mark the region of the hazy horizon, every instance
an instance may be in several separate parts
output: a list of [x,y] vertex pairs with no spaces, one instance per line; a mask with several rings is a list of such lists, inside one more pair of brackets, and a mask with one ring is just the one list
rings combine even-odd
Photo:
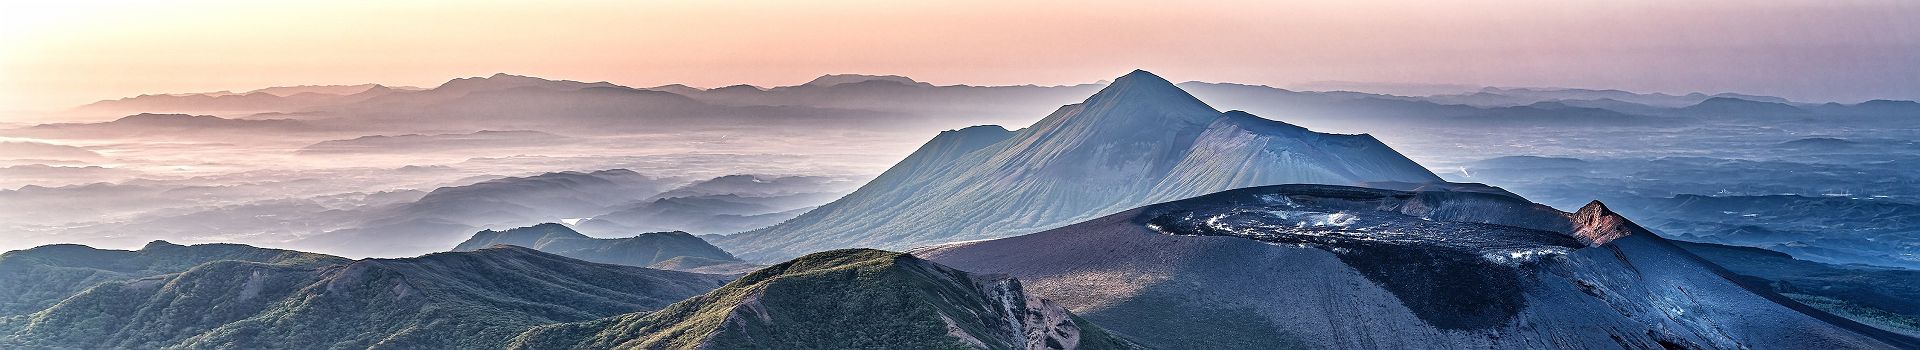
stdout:
[[1072,16],[1052,15],[1082,10],[1064,5],[1003,2],[971,5],[838,2],[819,4],[741,3],[717,5],[580,3],[570,6],[465,5],[457,8],[425,2],[295,5],[216,1],[157,4],[107,1],[4,5],[0,19],[0,108],[12,112],[62,110],[95,101],[145,94],[243,90],[270,86],[374,83],[430,87],[451,78],[507,73],[643,87],[677,83],[707,87],[738,84],[795,85],[827,73],[899,74],[940,85],[1084,84],[1138,67],[1188,80],[1288,86],[1327,81],[1619,89],[1647,93],[1734,92],[1822,102],[1920,98],[1920,72],[1910,67],[1920,56],[1919,5],[1897,1],[1692,2],[1688,3],[1587,1],[1521,4],[1474,2],[1441,5],[1379,1],[1352,3],[1209,3],[1166,9],[1143,3],[1115,4]]

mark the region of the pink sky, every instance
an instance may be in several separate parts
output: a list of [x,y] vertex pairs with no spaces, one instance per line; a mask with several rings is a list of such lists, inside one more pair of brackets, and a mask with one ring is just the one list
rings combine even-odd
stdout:
[[1920,4],[1912,1],[1714,1],[1710,2],[1631,1],[1461,1],[1436,4],[1388,1],[1232,2],[1095,2],[1080,3],[899,1],[751,2],[665,1],[460,4],[410,1],[316,2],[295,5],[242,1],[122,2],[63,1],[56,4],[0,3],[0,111],[58,110],[97,100],[147,93],[241,90],[277,85],[381,83],[430,87],[451,78],[500,72],[638,86],[684,83],[697,86],[798,84],[823,73],[901,74],[938,84],[1063,84],[1089,82],[1143,67],[1174,80],[1225,81],[1283,86],[1314,81],[1345,81],[1613,88],[1653,92],[1737,92],[1778,95],[1802,100],[1855,102],[1873,98],[1920,99]]

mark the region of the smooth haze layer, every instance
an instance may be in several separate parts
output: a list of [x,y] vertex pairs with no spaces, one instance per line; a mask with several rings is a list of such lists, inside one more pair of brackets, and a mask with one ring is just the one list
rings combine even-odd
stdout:
[[1285,85],[1321,81],[1348,81],[1616,88],[1652,92],[1727,91],[1775,95],[1811,101],[1920,98],[1920,22],[1920,3],[1876,0],[1806,1],[1571,1],[1535,2],[1264,1],[1187,3],[1171,7],[1143,1],[1068,4],[1019,1],[959,2],[835,1],[464,3],[377,1],[294,3],[232,1],[7,3],[0,6],[0,112],[0,121],[21,121],[37,115],[19,112],[58,110],[93,101],[147,93],[240,90],[276,85],[377,83],[431,86],[450,78],[503,72],[641,86],[676,83],[710,87],[734,84],[792,85],[826,72],[898,73],[938,84],[1058,84],[1086,82],[1137,67],[1197,80]]

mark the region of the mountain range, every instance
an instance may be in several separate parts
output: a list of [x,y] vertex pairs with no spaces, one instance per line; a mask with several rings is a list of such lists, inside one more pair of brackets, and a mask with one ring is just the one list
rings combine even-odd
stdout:
[[1379,182],[1421,183],[1441,181],[1438,177],[1370,136],[1325,134],[1236,111],[1219,112],[1164,79],[1142,70],[1120,77],[1082,103],[1067,106],[1027,128],[1015,132],[989,126],[944,132],[866,185],[843,198],[776,226],[718,238],[716,243],[751,261],[777,260],[826,249],[860,247],[897,249],[944,242],[1003,237],[1047,229],[1137,206],[1241,187],[1291,183],[1352,184]]
[[[1818,349],[1918,348],[1909,286],[1872,280],[1913,278],[1906,270],[1816,263],[1758,249],[1672,242],[1596,200],[1568,213],[1490,185],[1448,182],[1371,136],[1324,133],[1240,111],[1221,111],[1202,101],[1253,101],[1271,116],[1355,114],[1361,119],[1522,124],[1558,116],[1593,122],[1645,122],[1654,118],[1829,118],[1860,108],[1903,110],[1898,102],[1824,108],[1751,96],[1645,96],[1607,91],[1487,90],[1453,99],[1525,104],[1476,106],[1354,92],[1296,92],[1261,86],[1173,82],[1136,70],[1107,84],[1058,87],[935,86],[896,76],[837,75],[790,87],[654,88],[500,75],[453,80],[430,90],[389,92],[360,101],[304,109],[296,123],[546,123],[605,133],[676,128],[675,122],[724,124],[787,115],[768,126],[826,126],[885,115],[957,113],[982,101],[1018,101],[986,112],[1005,114],[1080,88],[1093,95],[1020,130],[978,126],[942,132],[878,177],[841,198],[844,182],[834,178],[736,175],[691,182],[619,169],[507,177],[366,201],[380,204],[326,214],[346,227],[289,243],[338,244],[357,254],[410,257],[359,259],[231,244],[179,245],[156,241],[135,252],[56,244],[0,254],[0,348],[208,348],[818,349],[1447,348]],[[1594,163],[1572,158],[1514,157],[1480,162],[1479,166],[1529,164],[1576,170]],[[633,231],[637,227],[688,226],[721,231],[766,223],[797,214],[770,227],[726,235]],[[260,121],[204,116],[147,116],[113,123],[228,123]],[[112,193],[165,192],[103,183],[98,196],[136,198]],[[1688,204],[1673,208],[1710,211],[1720,205]],[[46,188],[24,188],[3,194],[40,194]],[[970,95],[984,100],[928,102]]]
[[[215,113],[226,114],[261,112],[252,118],[295,118],[337,129],[376,129],[414,131],[530,129],[574,135],[653,133],[721,129],[747,125],[791,129],[923,130],[933,127],[1020,121],[1103,88],[1101,83],[1058,86],[999,86],[935,85],[893,75],[829,74],[800,85],[765,88],[743,85],[704,89],[675,84],[642,89],[610,83],[554,80],[503,73],[480,77],[458,78],[428,89],[397,89],[368,84],[362,92],[340,95],[361,86],[269,88],[242,94],[227,93],[150,95],[100,102],[80,109],[95,112]],[[1852,104],[1795,102],[1776,97],[1728,93],[1675,95],[1614,90],[1541,88],[1487,88],[1467,94],[1411,96],[1345,91],[1295,91],[1265,86],[1225,83],[1188,82],[1179,84],[1203,99],[1262,115],[1281,116],[1303,125],[1359,130],[1379,122],[1410,123],[1427,126],[1464,125],[1506,126],[1684,124],[1726,119],[1740,120],[1789,118],[1894,119],[1920,116],[1920,102],[1880,100]],[[1744,108],[1720,106],[1726,103],[1775,106],[1756,114]],[[1541,102],[1584,109],[1539,108]]]

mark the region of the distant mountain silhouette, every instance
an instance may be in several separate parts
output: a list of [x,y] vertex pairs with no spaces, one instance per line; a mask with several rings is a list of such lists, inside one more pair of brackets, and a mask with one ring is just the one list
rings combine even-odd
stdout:
[[930,87],[934,85],[926,83],[919,82],[907,77],[895,75],[872,75],[850,74],[829,74],[817,78],[802,85],[802,86],[823,87],[828,87],[838,85],[880,81],[908,85]]
[[644,267],[676,258],[685,257],[699,258],[725,263],[741,262],[735,257],[697,237],[684,232],[663,232],[645,233],[623,238],[593,238],[579,233],[561,224],[547,223],[501,231],[486,230],[478,232],[471,238],[455,247],[452,251],[474,251],[498,245],[511,245],[525,247],[581,260],[602,263]]
[[1713,97],[1694,105],[1682,108],[1677,111],[1686,114],[1696,116],[1738,117],[1762,117],[1807,115],[1808,111],[1785,103],[1756,101],[1730,97]]
[[87,123],[64,123],[42,124],[20,129],[0,130],[0,134],[56,138],[119,137],[180,137],[218,135],[239,136],[253,136],[249,133],[292,133],[332,131],[336,128],[290,119],[231,119],[205,115],[141,113],[124,117],[109,122]]

